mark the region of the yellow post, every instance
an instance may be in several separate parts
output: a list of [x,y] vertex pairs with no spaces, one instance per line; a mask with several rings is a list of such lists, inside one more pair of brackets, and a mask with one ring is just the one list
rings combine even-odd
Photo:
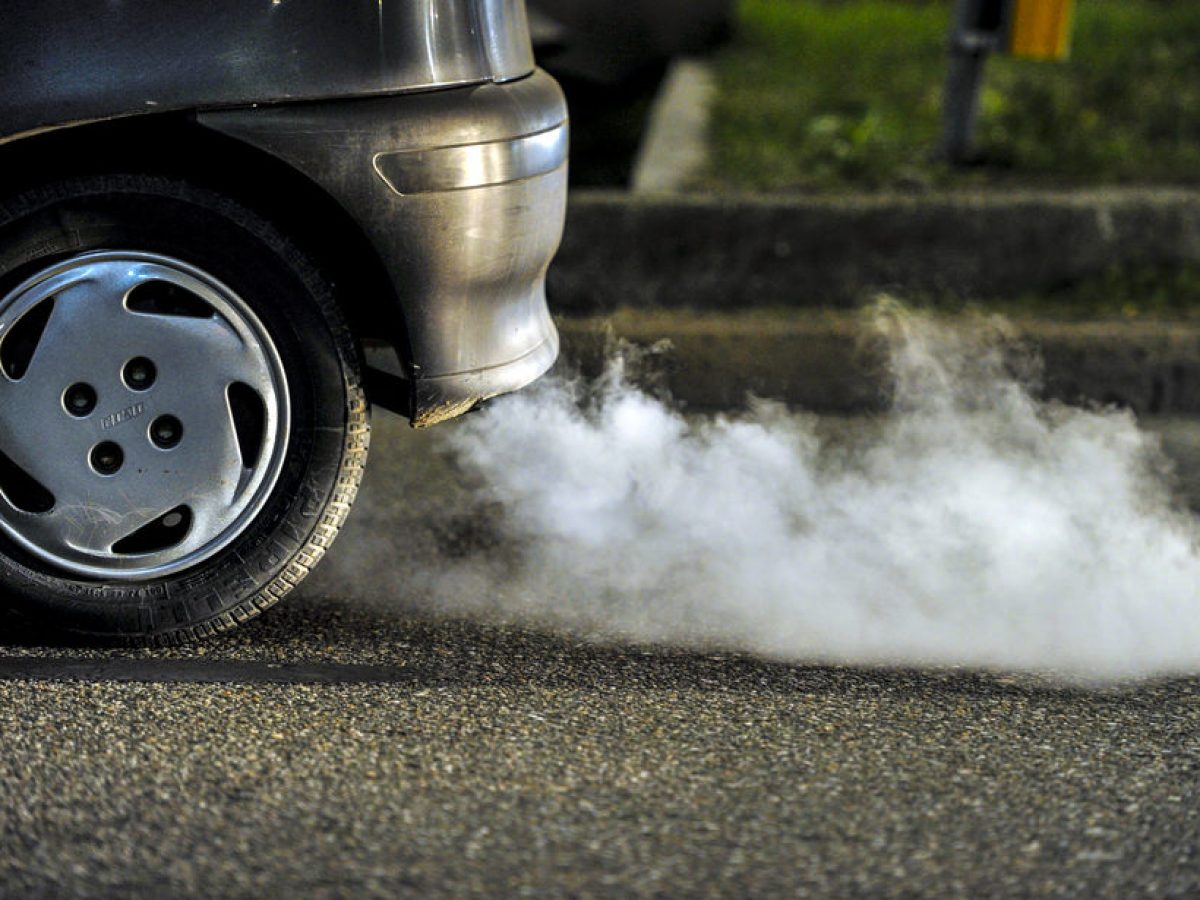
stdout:
[[1069,52],[1073,0],[1015,0],[1009,46],[1009,52],[1015,56],[1046,60],[1056,60],[1065,58]]

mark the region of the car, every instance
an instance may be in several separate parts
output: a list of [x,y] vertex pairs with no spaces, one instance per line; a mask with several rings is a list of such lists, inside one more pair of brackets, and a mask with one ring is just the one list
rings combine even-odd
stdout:
[[612,90],[664,65],[676,56],[708,53],[723,42],[731,31],[734,15],[733,0],[659,0],[653,3],[630,4],[606,0],[529,0],[529,13],[535,47],[542,65],[563,78]]
[[734,7],[732,0],[657,0],[651,3],[623,3],[616,0],[529,0],[529,20],[537,61],[559,81],[565,91],[572,114],[571,181],[575,188],[630,188],[650,113],[672,60],[685,56],[711,54],[727,37],[733,29]]
[[[557,82],[534,65],[523,0],[208,0],[16,0],[5,7],[5,48],[0,53],[0,603],[18,615],[87,642],[158,646],[213,636],[253,617],[291,591],[323,557],[347,516],[366,464],[370,405],[400,412],[420,428],[444,421],[537,379],[556,359],[559,341],[545,301],[544,276],[562,234],[566,192],[567,113]],[[380,343],[394,351],[395,366],[365,364],[363,347]]]

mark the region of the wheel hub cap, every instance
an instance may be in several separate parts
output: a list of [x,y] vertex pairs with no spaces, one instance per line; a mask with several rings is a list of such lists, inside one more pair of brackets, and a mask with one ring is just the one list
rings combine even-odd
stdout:
[[0,300],[0,529],[30,553],[70,573],[103,579],[140,580],[174,573],[212,556],[236,538],[260,510],[278,479],[286,449],[290,413],[285,372],[275,347],[254,313],[230,288],[188,263],[151,253],[103,251],[81,255],[41,271]]

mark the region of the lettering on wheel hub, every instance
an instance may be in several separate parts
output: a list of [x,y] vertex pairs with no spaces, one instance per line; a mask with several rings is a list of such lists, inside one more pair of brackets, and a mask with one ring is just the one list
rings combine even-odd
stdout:
[[145,412],[146,406],[145,402],[138,402],[127,407],[117,412],[108,415],[102,418],[100,423],[103,430],[108,430],[122,423],[141,416]]

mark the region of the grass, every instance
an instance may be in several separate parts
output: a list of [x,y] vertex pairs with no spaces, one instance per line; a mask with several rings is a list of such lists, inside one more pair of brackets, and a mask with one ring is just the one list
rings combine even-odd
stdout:
[[1163,320],[1200,318],[1200,267],[1192,263],[1168,266],[1115,266],[1074,283],[1057,289],[1027,295],[1008,301],[996,301],[990,306],[1005,306],[1014,314],[1024,313],[1068,319],[1079,318],[1118,318],[1123,320],[1156,319]]
[[894,0],[741,0],[736,38],[717,58],[718,91],[711,127],[712,157],[703,188],[759,191],[905,190],[995,184],[1062,186],[1147,183],[1200,185],[1200,3],[1184,0],[1078,0],[1071,59],[1061,64],[992,56],[987,65],[977,139],[982,164],[957,170],[933,160],[939,132],[950,3]]

